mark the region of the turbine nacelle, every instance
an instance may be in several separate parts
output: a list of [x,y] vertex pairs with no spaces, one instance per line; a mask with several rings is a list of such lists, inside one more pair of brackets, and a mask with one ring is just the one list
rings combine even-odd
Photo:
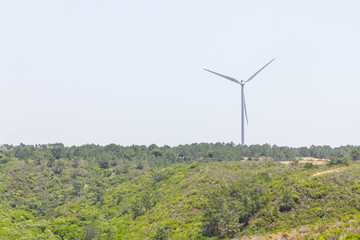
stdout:
[[245,80],[240,80],[239,84],[240,82],[240,85],[244,86],[246,82]]

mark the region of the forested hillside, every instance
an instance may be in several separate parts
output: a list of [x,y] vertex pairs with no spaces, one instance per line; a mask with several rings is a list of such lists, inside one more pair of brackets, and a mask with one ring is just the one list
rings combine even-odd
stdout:
[[[222,143],[210,144],[202,143],[175,147],[150,145],[125,147],[112,144],[107,146],[89,145],[66,147],[62,144],[1,146],[0,155],[0,239],[223,239],[230,238],[245,239],[255,237],[259,239],[279,238],[288,239],[360,239],[360,183],[360,149],[357,145],[334,148],[327,146],[317,146],[294,148],[265,145],[242,146]],[[326,164],[299,163],[299,159],[307,157],[325,159]],[[290,160],[291,164],[280,164],[284,160]]]

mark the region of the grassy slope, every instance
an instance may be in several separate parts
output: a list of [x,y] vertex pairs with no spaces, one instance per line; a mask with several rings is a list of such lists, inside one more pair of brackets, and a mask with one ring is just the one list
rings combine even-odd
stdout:
[[[285,231],[297,238],[313,237],[319,239],[338,234],[344,236],[357,231],[360,205],[359,200],[360,193],[359,176],[360,165],[356,164],[346,168],[342,171],[312,177],[313,173],[328,170],[326,166],[306,171],[302,166],[297,167],[265,162],[225,162],[187,165],[183,164],[174,165],[164,169],[146,173],[132,168],[129,173],[117,173],[112,169],[102,170],[96,167],[82,165],[75,170],[68,163],[64,171],[57,175],[48,169],[30,162],[26,163],[15,159],[1,166],[0,236],[10,239],[62,239],[80,239],[87,231],[103,239],[144,239],[154,236],[159,228],[164,228],[171,235],[171,239],[199,239],[202,232],[202,217],[210,192],[256,175],[260,172],[266,172],[270,177],[266,183],[269,190],[268,201],[252,218],[249,225],[240,235],[244,237],[251,236],[266,239],[272,235],[276,236]],[[270,216],[269,211],[275,206],[279,206],[283,200],[284,189],[289,189],[296,202],[292,210],[281,212]],[[134,219],[134,206],[139,202],[148,202],[149,206],[147,210],[143,205],[139,207],[141,214]],[[78,195],[73,194],[75,181],[81,183],[82,188]]]
[[[157,204],[144,214],[133,220],[133,214],[125,214],[111,219],[107,224],[112,228],[113,238],[130,239],[145,239],[154,234],[159,227],[164,227],[170,231],[172,239],[185,239],[198,238],[201,231],[201,226],[202,210],[207,199],[206,195],[211,189],[216,188],[223,184],[228,184],[236,181],[243,174],[239,164],[227,163],[212,163],[208,164],[184,165],[178,165],[162,170],[147,174],[140,178],[121,184],[108,192],[105,196],[105,205],[100,208],[103,215],[110,211],[119,212],[124,212],[124,209],[131,210],[131,204],[137,201],[141,201],[138,196],[146,195],[148,190],[157,195]],[[123,193],[123,201],[118,205],[114,205],[114,196],[117,196],[120,192]],[[159,173],[166,175],[165,179],[158,182],[154,181],[154,175]],[[78,209],[82,202],[80,201],[70,207],[69,212],[74,209]],[[80,211],[88,211],[88,208],[84,208]]]

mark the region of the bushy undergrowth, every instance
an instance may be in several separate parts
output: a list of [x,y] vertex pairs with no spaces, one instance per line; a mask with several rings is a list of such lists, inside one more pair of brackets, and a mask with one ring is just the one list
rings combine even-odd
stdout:
[[[0,153],[0,238],[9,239],[196,239],[245,238],[253,236],[266,237],[272,235],[300,239],[357,239],[359,230],[360,206],[360,165],[352,157],[353,163],[346,161],[347,155],[331,158],[329,164],[319,166],[297,163],[284,165],[271,160],[241,161],[233,156],[234,146],[228,146],[230,153],[226,156],[226,150],[207,152],[207,158],[200,153],[198,157],[192,148],[179,150],[168,147],[162,148],[124,148],[117,145],[66,148],[60,145],[45,147],[34,147],[3,148]],[[316,176],[313,174],[336,169],[336,171]],[[232,161],[219,161],[228,158]]]

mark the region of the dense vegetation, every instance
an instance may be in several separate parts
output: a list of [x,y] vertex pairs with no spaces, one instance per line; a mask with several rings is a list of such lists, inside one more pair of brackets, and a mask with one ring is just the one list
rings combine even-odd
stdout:
[[[326,146],[317,146],[294,148],[265,145],[240,146],[232,144],[207,144],[203,143],[174,147],[153,145],[124,147],[112,144],[106,146],[90,145],[66,147],[62,144],[1,146],[0,151],[0,238],[11,239],[197,239],[244,238],[263,235],[265,240],[272,235],[302,239],[359,239],[360,199],[360,148],[356,146],[345,146],[337,148]],[[311,163],[300,164],[298,158],[313,157],[327,160],[327,164],[319,166]],[[277,162],[290,159],[293,164],[285,165]],[[313,174],[330,170],[334,172],[316,176]]]

